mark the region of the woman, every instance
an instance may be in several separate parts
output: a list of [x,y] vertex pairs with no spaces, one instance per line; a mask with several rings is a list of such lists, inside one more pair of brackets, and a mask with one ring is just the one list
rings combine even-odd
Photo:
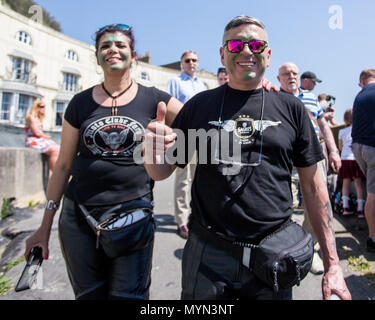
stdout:
[[360,168],[355,159],[355,157],[352,151],[352,139],[351,135],[352,129],[352,109],[347,109],[344,115],[345,128],[340,130],[338,135],[339,141],[339,148],[341,151],[342,166],[339,171],[339,178],[343,181],[342,189],[343,211],[343,215],[351,215],[353,212],[349,205],[350,199],[350,189],[352,180],[353,180],[357,196],[357,217],[363,219],[364,217],[364,205],[365,201],[364,198],[363,181],[365,178]]
[[[153,182],[148,176],[143,165],[137,165],[133,158],[133,151],[139,143],[148,123],[155,118],[158,103],[162,101],[167,105],[166,122],[170,124],[182,106],[180,102],[169,95],[155,88],[148,88],[134,82],[130,76],[131,65],[135,62],[136,56],[132,29],[128,25],[118,24],[101,27],[96,34],[96,58],[104,73],[104,83],[93,87],[78,94],[71,101],[66,111],[63,125],[60,155],[48,185],[47,194],[48,204],[40,227],[26,242],[25,258],[28,258],[31,248],[38,246],[42,248],[43,256],[48,259],[48,244],[53,218],[61,198],[65,190],[63,206],[59,221],[59,237],[70,280],[75,294],[76,299],[149,299],[149,293],[153,242],[145,247],[125,256],[112,259],[106,256],[102,248],[96,249],[96,237],[79,210],[78,204],[82,205],[98,218],[102,212],[116,204],[128,202],[137,199],[152,201]],[[68,185],[70,174],[72,178]]]
[[59,152],[59,147],[51,138],[43,132],[42,123],[45,116],[45,106],[44,102],[39,100],[35,100],[29,112],[25,118],[25,131],[26,133],[25,146],[38,150],[41,153],[46,154],[49,158],[49,167],[51,171],[53,171]]

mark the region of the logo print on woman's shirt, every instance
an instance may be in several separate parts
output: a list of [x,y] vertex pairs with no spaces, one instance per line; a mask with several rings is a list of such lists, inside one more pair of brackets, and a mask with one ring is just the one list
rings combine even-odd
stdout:
[[104,157],[131,157],[135,148],[140,142],[141,138],[144,133],[144,127],[138,122],[130,118],[122,116],[111,116],[96,120],[87,127],[83,135],[83,139],[86,146],[94,155],[100,155]]

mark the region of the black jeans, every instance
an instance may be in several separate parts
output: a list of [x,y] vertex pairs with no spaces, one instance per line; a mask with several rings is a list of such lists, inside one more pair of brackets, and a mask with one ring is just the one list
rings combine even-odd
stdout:
[[96,237],[93,231],[88,225],[79,209],[73,201],[67,198],[64,198],[63,206],[59,221],[59,235],[61,247],[66,264],[69,278],[75,294],[76,299],[93,299],[97,300],[116,299],[148,299],[151,280],[151,274],[153,247],[153,242],[145,248],[131,253],[131,254],[114,259],[108,258],[100,247],[96,250]]
[[182,292],[181,299],[186,300],[210,300],[233,299],[275,300],[292,300],[292,289],[284,290],[274,293],[273,289],[267,286],[256,277],[252,271],[242,265],[241,261],[235,258],[230,254],[224,250],[212,245],[210,242],[201,240],[192,229],[184,249],[182,264]]

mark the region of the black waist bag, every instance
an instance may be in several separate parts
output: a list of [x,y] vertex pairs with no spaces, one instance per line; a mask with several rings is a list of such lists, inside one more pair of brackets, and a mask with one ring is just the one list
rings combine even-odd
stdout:
[[116,258],[125,255],[137,250],[144,248],[152,242],[154,238],[154,232],[155,226],[153,214],[153,207],[150,202],[143,200],[135,200],[129,202],[117,205],[107,210],[103,213],[98,221],[93,218],[83,205],[78,205],[90,226],[94,231],[97,237],[96,247],[99,248],[99,244],[109,258]]
[[263,239],[256,248],[251,264],[252,269],[256,276],[270,287],[276,292],[280,289],[288,289],[295,285],[299,285],[300,281],[305,278],[311,268],[313,256],[313,240],[311,234],[306,232],[300,225],[290,220],[284,224],[277,230]]

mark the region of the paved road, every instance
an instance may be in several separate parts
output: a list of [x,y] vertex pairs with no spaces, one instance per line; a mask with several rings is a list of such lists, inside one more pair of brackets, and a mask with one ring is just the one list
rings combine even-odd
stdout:
[[[152,282],[150,294],[151,300],[176,300],[180,299],[181,283],[181,259],[185,241],[177,236],[173,218],[173,208],[171,184],[173,177],[155,184],[155,195],[157,227],[152,274]],[[370,281],[359,272],[350,270],[347,259],[348,255],[355,256],[362,256],[372,265],[372,272],[375,272],[375,254],[370,254],[365,251],[365,242],[367,234],[367,229],[365,221],[359,221],[354,217],[344,219],[340,216],[335,216],[335,231],[336,229],[338,251],[340,255],[340,262],[345,274],[347,284],[354,300],[375,300],[375,286],[371,285]],[[5,295],[0,296],[0,300],[73,300],[74,296],[69,284],[57,237],[56,219],[55,219],[50,242],[50,259],[43,262],[43,288],[25,291],[18,293],[11,290]],[[12,261],[23,254],[25,237],[39,225],[42,213],[42,207],[31,210],[18,210],[14,217],[0,223],[0,233],[13,237],[12,241],[4,237],[0,237],[0,247],[7,248],[4,252],[0,250],[1,257],[0,266],[8,265]],[[294,288],[293,294],[294,300],[321,300],[321,280],[322,276],[309,273],[299,287]],[[11,284],[15,285],[24,265],[22,262],[3,275],[12,279]],[[295,215],[294,218],[298,221],[303,220],[303,215]]]

